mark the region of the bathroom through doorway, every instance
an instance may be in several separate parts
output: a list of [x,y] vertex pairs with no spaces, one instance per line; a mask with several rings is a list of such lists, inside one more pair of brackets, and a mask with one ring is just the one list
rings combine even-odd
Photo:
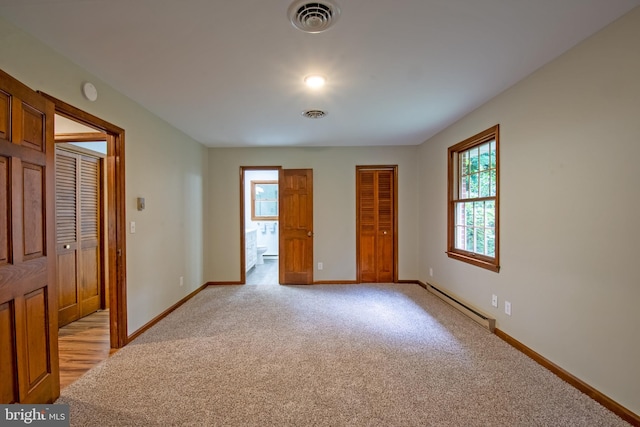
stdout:
[[278,262],[279,252],[279,226],[278,185],[279,167],[242,167],[241,201],[243,199],[243,245],[244,253],[243,282],[248,285],[279,285]]

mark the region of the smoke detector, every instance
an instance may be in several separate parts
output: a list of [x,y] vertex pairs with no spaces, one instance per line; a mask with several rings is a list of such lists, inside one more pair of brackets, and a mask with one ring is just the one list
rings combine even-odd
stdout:
[[304,32],[311,33],[320,33],[330,28],[335,22],[340,14],[340,10],[336,4],[331,0],[327,0],[311,2],[307,0],[300,0],[295,2],[288,8],[288,15],[291,22],[295,27]]
[[327,112],[320,110],[314,109],[310,109],[312,110],[307,110],[302,112],[302,116],[312,119],[319,119],[325,117],[327,114]]

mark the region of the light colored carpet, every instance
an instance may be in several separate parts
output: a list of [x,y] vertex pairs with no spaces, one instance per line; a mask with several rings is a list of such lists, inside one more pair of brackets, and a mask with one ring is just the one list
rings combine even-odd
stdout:
[[71,423],[75,426],[216,426],[524,426],[627,426],[627,423],[447,305],[416,285],[353,285],[275,286],[232,286],[207,288],[144,334],[64,390],[58,402],[71,405]]

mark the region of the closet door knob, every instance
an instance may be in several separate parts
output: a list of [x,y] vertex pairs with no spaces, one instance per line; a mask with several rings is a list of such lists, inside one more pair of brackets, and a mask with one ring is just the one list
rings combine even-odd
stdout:
[[66,244],[65,246],[64,244],[64,249],[70,249],[70,245]]

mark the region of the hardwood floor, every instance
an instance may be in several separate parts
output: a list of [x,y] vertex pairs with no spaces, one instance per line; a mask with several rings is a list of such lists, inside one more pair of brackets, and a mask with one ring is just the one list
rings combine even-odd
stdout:
[[60,386],[62,390],[77,379],[94,366],[107,358],[117,349],[110,349],[109,318],[109,310],[100,310],[59,329],[59,341]]

